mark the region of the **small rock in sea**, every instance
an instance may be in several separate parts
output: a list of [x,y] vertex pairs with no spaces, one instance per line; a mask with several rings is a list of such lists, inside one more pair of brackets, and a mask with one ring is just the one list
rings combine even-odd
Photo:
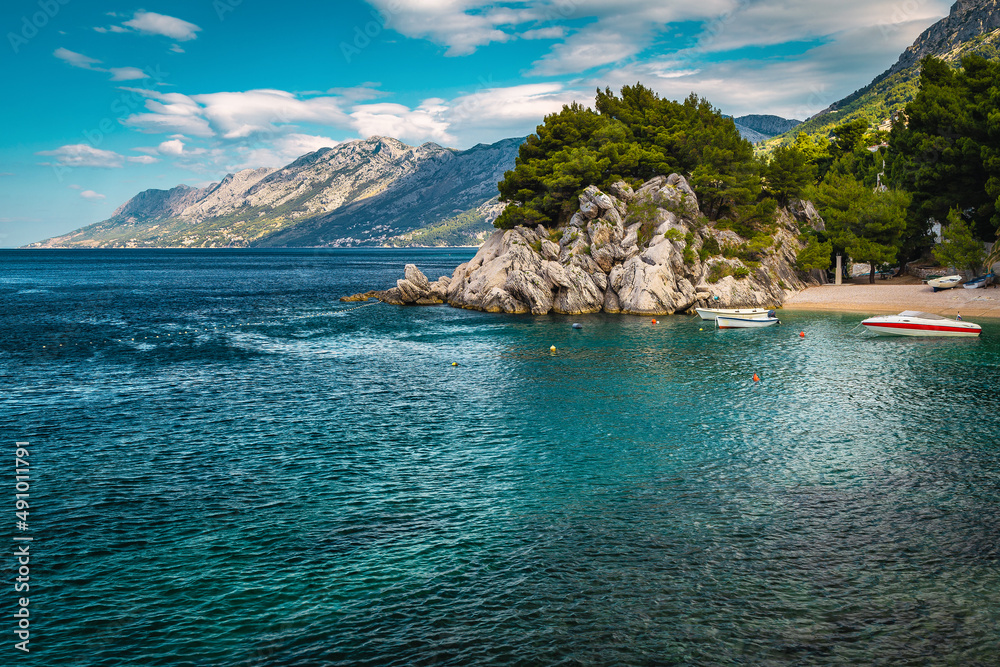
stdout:
[[572,328],[577,329],[583,329],[582,324],[578,323],[573,323],[572,326]]

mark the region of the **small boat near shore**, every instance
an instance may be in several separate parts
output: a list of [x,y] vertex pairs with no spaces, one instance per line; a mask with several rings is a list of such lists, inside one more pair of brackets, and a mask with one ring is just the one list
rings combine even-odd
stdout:
[[745,318],[724,316],[720,315],[715,318],[717,328],[722,329],[749,328],[759,328],[771,326],[779,323],[781,321],[776,317]]
[[932,287],[934,292],[941,290],[954,288],[961,282],[962,278],[961,275],[953,275],[945,276],[927,281],[927,285]]
[[695,310],[702,320],[716,320],[717,317],[722,316],[731,318],[750,319],[756,319],[774,316],[774,310],[756,308],[750,309],[725,309],[695,308]]
[[934,336],[957,337],[975,337],[981,335],[981,329],[980,325],[969,322],[947,318],[939,315],[916,311],[904,311],[897,315],[886,315],[873,317],[863,320],[861,324],[871,331],[879,335],[900,336]]
[[987,284],[991,282],[994,277],[995,276],[991,273],[971,279],[962,285],[964,289],[969,289],[985,288]]

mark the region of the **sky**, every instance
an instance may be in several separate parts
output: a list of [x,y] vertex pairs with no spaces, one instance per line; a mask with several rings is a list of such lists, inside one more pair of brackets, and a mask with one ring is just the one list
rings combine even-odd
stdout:
[[749,1],[745,0],[523,0],[507,2],[468,0],[350,0],[328,2],[241,0],[139,0],[132,2],[76,0],[5,0],[0,11],[2,77],[6,96],[0,110],[0,247],[18,247],[108,218],[118,206],[142,190],[185,184],[200,188],[240,169],[284,165],[313,150],[375,135],[392,136],[414,146],[429,141],[459,149],[530,134],[546,115],[575,100],[592,107],[595,90],[640,82],[668,99],[682,99],[693,91],[734,117],[755,112],[803,120],[866,84],[891,65],[922,31],[948,13],[950,3],[936,0]]

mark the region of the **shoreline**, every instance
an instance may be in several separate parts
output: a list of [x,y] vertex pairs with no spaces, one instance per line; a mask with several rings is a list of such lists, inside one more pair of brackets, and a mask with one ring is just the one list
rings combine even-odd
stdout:
[[782,305],[782,309],[795,310],[868,313],[873,314],[895,314],[905,310],[914,310],[933,313],[953,318],[958,312],[965,318],[1000,318],[1000,290],[991,287],[972,290],[967,290],[959,287],[936,292],[925,284],[893,279],[874,283],[849,282],[839,286],[829,285],[809,287],[789,297]]

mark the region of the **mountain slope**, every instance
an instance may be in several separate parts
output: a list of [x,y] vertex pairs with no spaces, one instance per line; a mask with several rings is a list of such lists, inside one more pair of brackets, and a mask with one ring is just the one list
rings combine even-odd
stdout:
[[365,200],[352,202],[329,213],[277,232],[261,240],[258,245],[269,247],[327,245],[337,246],[381,244],[403,232],[431,225],[478,206],[497,196],[497,185],[505,171],[512,168],[522,139],[506,139],[489,146],[481,144],[462,152],[444,150],[426,156],[420,165],[420,170],[400,178],[382,191]]
[[799,125],[803,121],[786,119],[772,115],[747,115],[733,119],[737,129],[743,138],[753,143],[759,143]]
[[769,147],[789,142],[802,131],[812,135],[826,135],[836,125],[862,118],[872,126],[888,129],[894,113],[903,109],[915,96],[919,87],[919,63],[924,56],[934,55],[956,65],[965,54],[977,53],[991,60],[1000,59],[1000,0],[959,0],[952,7],[949,15],[926,30],[900,56],[897,62],[866,86],[837,102],[802,124],[768,142]]
[[221,182],[201,189],[179,186],[168,191],[148,190],[127,201],[109,219],[37,244],[31,247],[211,247],[349,245],[375,244],[424,226],[428,226],[477,207],[496,196],[496,185],[505,170],[512,168],[521,139],[506,139],[490,146],[479,145],[463,152],[429,143],[414,148],[392,138],[375,137],[362,141],[354,141],[306,154],[283,168],[246,170],[226,176]]

